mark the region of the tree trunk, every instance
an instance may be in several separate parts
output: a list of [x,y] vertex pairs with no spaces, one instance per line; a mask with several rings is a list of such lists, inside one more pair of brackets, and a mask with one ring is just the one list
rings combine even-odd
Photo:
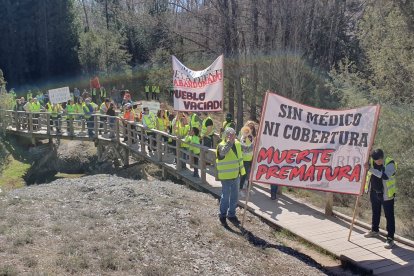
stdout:
[[86,7],[85,3],[84,1],[86,0],[82,0],[82,3],[84,11],[85,16],[86,26],[85,30],[87,33],[90,29],[88,18]]
[[234,79],[237,96],[237,123],[236,130],[238,133],[243,125],[244,118],[243,117],[244,110],[243,107],[243,91],[241,81],[241,75],[239,57],[239,45],[237,25],[237,20],[239,11],[238,9],[238,5],[236,0],[231,0],[232,12],[231,21],[232,41],[231,39],[233,57],[234,59],[234,70],[233,68]]
[[259,45],[258,26],[258,0],[252,0],[252,16],[253,20],[252,25],[253,40],[252,47],[253,58],[252,79],[252,89],[250,99],[250,119],[256,121],[257,117],[256,98],[258,94],[258,73],[257,60],[256,60],[258,52]]

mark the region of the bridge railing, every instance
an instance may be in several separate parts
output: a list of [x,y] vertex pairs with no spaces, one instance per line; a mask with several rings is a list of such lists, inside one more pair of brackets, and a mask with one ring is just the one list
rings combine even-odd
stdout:
[[[56,115],[46,112],[32,112],[5,110],[0,110],[0,123],[3,127],[30,134],[45,134],[50,137],[59,136],[67,137],[74,139],[87,136],[92,140],[97,139],[111,140],[126,145],[131,149],[145,155],[149,155],[158,162],[169,162],[175,159],[176,170],[181,171],[185,168],[185,164],[189,164],[191,168],[198,168],[202,181],[206,183],[206,177],[207,173],[216,177],[217,173],[215,167],[215,150],[201,145],[192,144],[184,141],[183,137],[178,137],[162,131],[154,129],[148,129],[139,123],[125,120],[119,117],[114,117],[101,114],[92,114],[89,119],[84,115],[75,113],[73,114],[60,114]],[[189,146],[200,149],[200,153],[196,154],[190,150]]]

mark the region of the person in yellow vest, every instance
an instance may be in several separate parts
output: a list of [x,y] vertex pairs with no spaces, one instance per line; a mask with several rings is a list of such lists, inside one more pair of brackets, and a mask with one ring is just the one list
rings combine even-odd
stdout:
[[189,121],[190,129],[194,128],[195,127],[199,129],[201,129],[201,124],[200,113],[198,112],[192,112],[189,117]]
[[250,173],[252,164],[253,156],[254,145],[256,137],[256,132],[255,123],[252,121],[247,121],[245,125],[241,130],[239,134],[238,139],[243,146],[243,162],[246,174],[241,177],[240,186],[240,194],[243,198],[245,196],[248,188],[249,180]]
[[28,98],[27,102],[24,105],[24,109],[27,113],[31,113],[32,112],[32,108],[33,98]]
[[156,137],[155,133],[150,129],[156,129],[156,120],[157,122],[155,115],[151,112],[150,112],[148,107],[144,107],[143,110],[143,116],[142,120],[144,128],[146,129],[146,133],[148,138],[148,151],[151,152],[156,149],[156,142],[155,137]]
[[[110,105],[110,99],[108,98],[107,97],[101,105],[100,104],[99,111],[101,116],[100,117],[99,134],[103,133],[102,132],[102,129],[104,129],[104,134],[108,134],[106,133],[108,132],[106,127],[105,122],[107,122],[107,119],[106,114],[108,109]],[[105,125],[105,130],[104,128]]]
[[67,103],[65,111],[66,117],[67,128],[67,132],[72,136],[74,133],[74,128],[73,124],[76,111],[76,105],[74,104],[74,100],[70,99]]
[[366,169],[368,169],[365,186],[365,192],[369,193],[372,209],[372,226],[371,231],[364,235],[368,238],[373,237],[379,237],[379,228],[381,213],[381,206],[383,207],[386,219],[387,238],[384,246],[387,250],[394,246],[395,221],[394,210],[394,201],[396,193],[396,177],[395,179],[397,165],[393,159],[389,157],[385,158],[383,150],[377,149],[372,152],[369,164],[365,165]]
[[227,128],[231,128],[236,129],[235,124],[233,120],[233,115],[231,113],[227,113],[225,120],[222,124],[222,128],[220,130],[220,136],[222,140],[224,138],[222,137],[224,132]]
[[163,110],[158,110],[157,114],[156,129],[161,131],[166,132],[168,131],[168,118],[166,119],[165,115],[165,111]]
[[161,87],[157,85],[155,89],[155,100],[158,100],[159,101],[160,88]]
[[33,117],[33,129],[35,130],[40,128],[39,124],[39,120],[38,119],[40,116],[41,109],[42,107],[40,103],[36,97],[32,99],[31,106],[31,112],[36,113],[32,115]]
[[151,98],[152,100],[156,100],[156,93],[157,87],[156,85],[152,85],[151,88]]
[[[191,136],[189,135],[190,129],[190,127],[188,123],[188,117],[183,114],[180,121],[179,125],[178,136],[182,140],[181,145],[180,147],[186,150],[189,150],[190,148]],[[188,158],[187,154],[184,152],[182,152],[182,159],[187,160]],[[182,168],[186,168],[186,165],[187,161],[181,163],[182,164]]]
[[100,88],[100,102],[107,98],[107,94],[106,90],[102,85]]
[[91,98],[86,98],[85,101],[86,102],[82,105],[84,117],[86,121],[88,133],[89,138],[93,138],[95,136],[94,129],[94,118],[93,114],[95,113],[95,109],[93,104]]
[[[196,155],[194,158],[194,165],[193,177],[199,178],[198,169],[196,166],[198,166],[199,162],[199,158],[198,157],[200,153],[200,148],[192,146],[191,146],[190,151]],[[191,145],[201,145],[200,144],[199,129],[195,127],[194,126],[191,130]]]
[[220,203],[220,209],[219,220],[223,226],[227,226],[226,218],[231,222],[236,225],[240,223],[236,215],[236,209],[238,201],[240,178],[241,176],[245,175],[245,171],[243,161],[243,157],[242,146],[236,138],[236,131],[232,128],[227,128],[223,134],[223,139],[217,147],[216,154],[216,162],[217,178],[221,181],[222,187],[222,191]]
[[204,116],[205,116],[204,120],[202,121],[201,130],[201,137],[203,146],[205,146],[209,148],[213,148],[213,142],[214,128],[214,124],[212,119],[208,113],[206,112],[204,112]]
[[54,104],[52,104],[50,110],[51,115],[51,119],[53,122],[53,123],[56,128],[56,134],[61,134],[61,120],[62,106],[58,103]]
[[146,100],[149,101],[149,95],[151,88],[152,87],[148,84],[146,85],[145,86],[145,90]]

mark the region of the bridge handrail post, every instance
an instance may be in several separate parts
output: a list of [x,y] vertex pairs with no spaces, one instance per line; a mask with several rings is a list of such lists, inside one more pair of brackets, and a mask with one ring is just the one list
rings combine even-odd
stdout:
[[30,112],[28,115],[28,127],[29,133],[32,133],[33,131],[33,113]]
[[13,114],[14,120],[14,121],[16,125],[13,125],[13,120],[11,120],[12,124],[12,127],[16,127],[16,130],[20,130],[21,128],[20,121],[19,123],[20,119],[19,112],[15,111],[11,114]]
[[121,119],[117,118],[115,120],[115,128],[116,134],[115,132],[117,142],[120,143],[120,120]]
[[50,122],[51,124],[50,118],[51,120],[50,116],[51,117],[50,113],[47,113],[46,116],[47,125],[46,123],[47,127],[47,134],[50,135],[51,129]]
[[158,132],[156,132],[156,143],[157,157],[157,161],[162,162],[162,158],[163,154],[162,149],[163,151],[162,142],[162,134]]
[[176,140],[176,169],[177,171],[181,171],[182,170],[182,166],[181,155],[181,138],[180,140],[177,136],[176,138],[172,138]]
[[94,116],[94,133],[95,131],[94,136],[96,138],[98,138],[99,134],[99,124],[98,120],[99,122],[98,118],[99,120],[98,116],[100,116],[96,114],[92,115]]
[[205,157],[206,159],[206,153],[204,148],[201,148],[199,162],[199,171],[200,169],[202,183],[206,183],[206,162]]
[[130,122],[128,121],[126,121],[127,127],[127,145],[130,146],[132,145],[133,134],[132,131],[132,126]]
[[140,137],[141,149],[141,153],[145,153],[144,154],[146,153],[145,148],[145,132],[144,128],[141,125],[139,126],[140,130]]

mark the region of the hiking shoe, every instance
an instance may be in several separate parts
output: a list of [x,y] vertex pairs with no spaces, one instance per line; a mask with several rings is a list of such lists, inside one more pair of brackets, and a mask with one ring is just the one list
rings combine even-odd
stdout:
[[240,225],[240,222],[236,216],[232,217],[228,217],[227,219],[233,224],[236,225]]
[[387,238],[387,239],[384,245],[384,248],[389,249],[391,249],[394,245],[394,240],[390,238]]
[[363,236],[366,238],[372,238],[381,236],[378,234],[380,233],[375,231],[371,231],[367,233]]
[[220,216],[219,218],[220,222],[223,226],[227,226],[227,224],[226,217],[224,217]]

